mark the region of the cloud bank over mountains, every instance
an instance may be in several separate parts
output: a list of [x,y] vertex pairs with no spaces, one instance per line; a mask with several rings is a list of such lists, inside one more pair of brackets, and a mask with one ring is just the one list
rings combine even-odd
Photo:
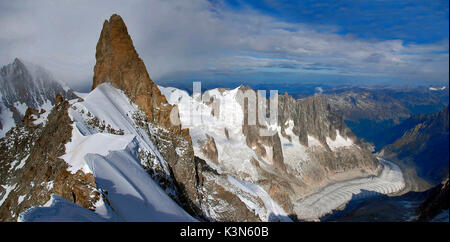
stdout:
[[288,21],[257,10],[247,5],[237,10],[225,2],[200,0],[184,1],[135,0],[126,2],[120,1],[29,1],[9,1],[0,3],[0,54],[0,65],[10,63],[16,57],[39,64],[49,69],[59,78],[64,79],[71,87],[80,88],[91,83],[95,58],[95,46],[104,20],[113,13],[119,13],[124,19],[138,52],[146,64],[150,74],[154,80],[176,79],[179,75],[188,73],[191,77],[200,79],[207,75],[219,75],[223,73],[236,77],[243,76],[256,79],[264,72],[300,80],[309,75],[338,76],[343,79],[348,78],[403,80],[428,83],[448,82],[449,76],[449,37],[430,43],[416,43],[399,39],[363,38],[351,33],[342,33],[340,26]]

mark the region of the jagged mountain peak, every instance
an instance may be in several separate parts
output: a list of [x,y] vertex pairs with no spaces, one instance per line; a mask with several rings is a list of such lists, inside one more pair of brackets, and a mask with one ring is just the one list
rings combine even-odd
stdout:
[[3,77],[10,75],[13,75],[13,77],[17,77],[19,75],[24,75],[30,78],[26,80],[19,80],[15,79],[14,82],[21,81],[47,82],[56,82],[62,86],[67,90],[66,84],[55,78],[50,71],[41,66],[31,62],[16,57],[12,63],[6,65],[1,68],[1,73]]
[[[169,104],[155,83],[151,80],[144,63],[135,50],[131,37],[128,33],[127,28],[122,18],[118,14],[113,14],[110,19],[105,21],[96,48],[96,64],[94,68],[93,89],[96,89],[100,84],[107,83],[123,91],[128,98],[145,114],[144,120],[160,128],[161,132],[155,136],[166,136],[163,142],[155,142],[162,155],[167,162],[173,172],[174,177],[177,183],[183,184],[184,194],[192,203],[198,203],[194,206],[199,206],[195,180],[196,178],[194,163],[194,154],[191,144],[191,139],[188,129],[181,129],[178,115],[171,115],[174,106]],[[180,152],[181,146],[185,147],[185,152]]]
[[24,66],[23,60],[22,62],[19,58],[16,57],[12,63],[12,66],[15,68],[24,68],[25,64]]
[[138,105],[141,110],[144,111],[151,122],[157,123],[168,129],[181,129],[172,125],[169,119],[172,106],[168,104],[164,95],[162,95],[156,84],[151,79],[144,63],[135,50],[132,39],[128,33],[127,28],[122,18],[118,14],[113,14],[109,20],[105,20],[96,49],[96,63],[94,70],[93,89],[102,83],[107,82],[124,91],[131,100]]
[[[50,71],[36,64],[17,58],[15,58],[13,62],[2,67],[0,71],[0,83],[2,86],[1,95],[6,103],[11,104],[11,101],[17,102],[18,101],[26,104],[35,108],[39,105],[42,105],[45,100],[53,100],[56,94],[60,93],[64,96],[70,92],[69,98],[74,96],[69,87],[64,83],[54,77]],[[25,100],[23,95],[28,96],[32,96],[33,100]],[[53,92],[48,95],[46,93],[52,90]]]
[[38,110],[44,109],[48,111],[54,104],[54,98],[57,94],[61,94],[65,98],[72,99],[77,97],[70,88],[60,81],[54,78],[51,72],[40,66],[23,60],[16,57],[11,63],[4,66],[0,69],[0,99],[0,121],[2,125],[0,128],[0,137],[3,137],[6,132],[12,127],[21,122],[28,107]]

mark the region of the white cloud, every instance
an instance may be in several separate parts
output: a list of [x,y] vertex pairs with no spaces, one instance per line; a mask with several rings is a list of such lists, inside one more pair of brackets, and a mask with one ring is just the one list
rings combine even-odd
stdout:
[[125,20],[138,52],[144,60],[153,79],[158,79],[176,72],[201,72],[207,70],[217,70],[238,73],[241,69],[264,68],[275,68],[288,71],[308,71],[328,70],[349,75],[384,75],[394,78],[412,78],[425,81],[448,80],[448,40],[426,45],[414,44],[405,44],[400,40],[375,40],[359,39],[350,35],[339,35],[337,26],[325,26],[289,23],[261,14],[250,9],[234,12],[222,6],[214,6],[205,0],[182,1],[145,1],[141,0],[129,1],[48,1],[11,1],[2,4],[0,12],[0,53],[0,64],[10,63],[16,56],[42,65],[73,86],[84,84],[90,85],[95,61],[95,46],[100,33],[103,21],[113,13],[119,13]]

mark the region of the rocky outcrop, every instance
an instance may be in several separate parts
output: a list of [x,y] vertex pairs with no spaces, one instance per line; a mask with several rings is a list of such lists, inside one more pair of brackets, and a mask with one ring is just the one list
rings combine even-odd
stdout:
[[205,156],[210,160],[216,163],[218,162],[218,153],[215,141],[213,137],[209,136],[207,136],[207,139],[205,143],[202,148],[202,151]]
[[312,136],[318,139],[322,145],[328,146],[325,138],[329,136],[333,141],[336,137],[338,131],[342,137],[352,139],[358,144],[370,149],[370,146],[357,138],[344,122],[343,118],[334,111],[327,100],[319,95],[315,95],[310,97],[298,100],[294,99],[290,96],[286,94],[279,97],[279,122],[282,126],[282,130],[285,130],[287,121],[293,119],[294,123],[293,133],[299,136],[299,140],[303,145],[308,146],[308,135]]
[[49,200],[51,194],[56,194],[69,200],[87,209],[95,210],[95,204],[101,197],[96,188],[94,177],[79,170],[75,173],[69,172],[67,163],[59,157],[65,154],[65,144],[71,140],[72,122],[68,114],[69,102],[58,98],[54,108],[50,112],[46,123],[35,124],[34,121],[44,112],[31,109],[27,110],[23,123],[9,131],[6,137],[0,139],[0,199],[0,221],[15,221],[20,213],[33,206],[42,206]]
[[221,175],[214,169],[207,165],[205,161],[195,156],[197,177],[198,180],[201,205],[203,212],[210,220],[215,221],[242,222],[260,222],[261,220],[254,212],[250,211],[237,195],[232,192],[227,190],[218,180],[226,180],[226,175]]
[[[297,100],[286,94],[278,97],[278,122],[281,131],[273,136],[262,137],[258,135],[259,128],[264,125],[259,124],[255,126],[250,126],[246,124],[247,112],[245,108],[243,133],[246,137],[248,147],[257,147],[256,151],[261,150],[260,156],[265,157],[265,149],[258,149],[258,147],[267,146],[271,147],[271,151],[270,158],[273,162],[273,167],[279,171],[282,178],[288,176],[282,146],[279,135],[291,141],[295,138],[301,144],[306,147],[310,147],[314,146],[308,142],[311,137],[320,142],[320,145],[326,149],[310,149],[310,156],[315,162],[311,165],[309,170],[306,166],[302,178],[307,180],[311,185],[316,184],[321,184],[326,178],[336,173],[344,173],[349,170],[361,168],[367,170],[369,174],[372,173],[376,174],[379,169],[379,165],[376,159],[371,153],[371,145],[357,138],[347,126],[341,117],[331,110],[330,106],[326,100],[320,96],[316,95],[301,100]],[[343,138],[351,140],[357,146],[349,147],[342,149],[332,149],[329,145],[329,141],[336,140],[338,135]],[[287,134],[287,129],[291,129],[292,134]],[[270,184],[270,190],[274,190],[274,185]]]
[[128,33],[126,25],[119,15],[113,14],[109,20],[104,22],[98,43],[96,49],[96,64],[94,68],[94,75],[92,89],[105,82],[111,83],[118,88],[124,91],[127,96],[145,112],[148,118],[152,123],[156,123],[167,129],[173,129],[179,132],[180,126],[174,126],[170,121],[170,112],[174,106],[168,104],[166,98],[160,92],[156,84],[151,80],[144,63],[134,48],[132,40]]
[[[419,214],[418,221],[429,221],[435,217],[442,211],[447,210],[447,214],[448,213],[450,202],[449,198],[450,192],[450,183],[448,177],[446,180],[429,191],[430,193],[429,197],[417,208]],[[448,214],[447,217],[448,220]]]
[[175,107],[169,104],[155,83],[151,80],[144,63],[134,48],[133,43],[123,19],[119,15],[113,14],[109,20],[105,20],[96,49],[96,64],[94,68],[94,76],[92,89],[96,88],[99,84],[107,82],[120,89],[133,101],[145,115],[141,123],[144,127],[149,123],[151,124],[153,131],[148,133],[153,142],[169,165],[175,182],[179,191],[178,198],[183,202],[182,206],[192,213],[200,213],[199,208],[199,197],[197,189],[194,159],[194,153],[192,147],[192,142],[187,129],[182,129],[177,115],[173,117],[175,125],[171,122],[171,112]]

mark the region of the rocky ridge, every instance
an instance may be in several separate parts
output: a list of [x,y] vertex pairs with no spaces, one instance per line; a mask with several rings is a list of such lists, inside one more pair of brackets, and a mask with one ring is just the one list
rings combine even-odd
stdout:
[[[44,205],[50,198],[51,194],[56,194],[87,209],[94,210],[103,201],[100,194],[97,190],[93,174],[87,174],[80,170],[74,173],[67,171],[68,165],[61,157],[65,152],[65,144],[71,140],[71,120],[68,114],[69,103],[58,94],[53,109],[46,111],[28,108],[22,123],[8,132],[5,137],[0,139],[0,198],[0,221],[16,221],[20,213],[31,207]],[[44,112],[50,112],[45,123],[39,121]]]
[[405,132],[397,139],[393,143],[386,146],[380,151],[380,155],[399,163],[414,168],[418,176],[426,180],[431,184],[439,184],[448,174],[448,169],[449,153],[448,149],[449,141],[449,107],[447,106],[438,113],[426,115],[417,115],[404,122]]

